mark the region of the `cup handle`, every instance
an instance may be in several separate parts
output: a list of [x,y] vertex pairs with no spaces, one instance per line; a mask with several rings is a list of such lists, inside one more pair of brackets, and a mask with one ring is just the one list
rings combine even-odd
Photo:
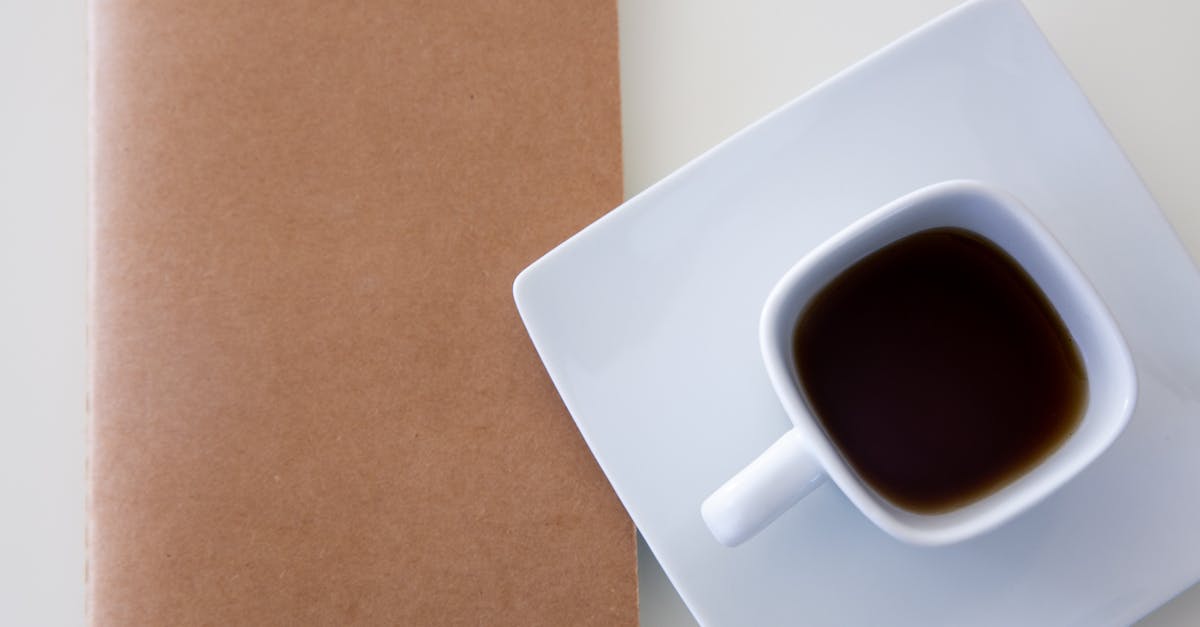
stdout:
[[826,476],[816,459],[804,444],[801,435],[792,428],[748,465],[705,499],[701,507],[702,516],[713,536],[723,545],[733,547],[754,536],[822,483]]

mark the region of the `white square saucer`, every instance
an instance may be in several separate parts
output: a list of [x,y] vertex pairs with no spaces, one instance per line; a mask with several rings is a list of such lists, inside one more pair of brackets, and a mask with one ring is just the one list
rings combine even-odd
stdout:
[[[605,473],[688,606],[704,625],[862,624],[1083,625],[1129,624],[1200,578],[1200,292],[1200,276],[1133,169],[1024,9],[1014,0],[970,2],[909,35],[734,136],[582,231],[525,270],[513,286],[519,310],[549,373]],[[905,545],[872,526],[832,485],[820,488],[760,535],[734,550],[713,541],[699,515],[700,501],[788,428],[789,422],[771,388],[758,349],[758,322],[764,300],[777,279],[804,254],[856,219],[899,196],[938,180],[981,179],[1016,195],[1060,241],[1111,310],[1134,355],[1140,390],[1134,417],[1112,447],[1078,477],[1029,512],[983,537],[939,549]]]

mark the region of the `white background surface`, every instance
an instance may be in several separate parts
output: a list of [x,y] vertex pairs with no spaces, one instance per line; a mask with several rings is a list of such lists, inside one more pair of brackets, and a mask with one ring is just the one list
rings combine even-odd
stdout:
[[[76,0],[0,1],[0,522],[0,625],[77,625],[83,617],[85,390],[86,98],[85,3]],[[709,0],[620,0],[626,192],[635,193],[733,132],[954,4],[953,0],[749,0],[738,3]],[[1194,257],[1200,256],[1200,74],[1200,42],[1192,34],[1200,20],[1200,5],[1180,0],[1032,0],[1027,5],[1148,184]],[[666,627],[694,624],[645,550],[640,557],[643,626]],[[1200,624],[1200,587],[1192,589],[1145,621],[1153,626]]]
[[86,87],[84,3],[78,0],[0,0],[0,624],[8,626],[41,625],[74,625],[82,623],[84,599],[85,280]]

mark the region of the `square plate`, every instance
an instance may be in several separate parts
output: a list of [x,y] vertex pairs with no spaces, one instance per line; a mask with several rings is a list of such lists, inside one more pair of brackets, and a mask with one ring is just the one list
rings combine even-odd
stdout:
[[[846,624],[1129,624],[1200,577],[1200,332],[1200,275],[1135,172],[1022,6],[1013,0],[966,4],[918,30],[739,133],[593,224],[522,272],[514,287],[518,309],[555,384],[613,486],[690,609],[704,625]],[[938,549],[904,545],[875,528],[830,484],[820,488],[760,535],[734,550],[723,547],[710,537],[699,515],[700,501],[790,427],[758,355],[758,322],[764,299],[778,278],[800,257],[837,231],[886,202],[933,182],[955,178],[981,179],[1017,195],[1062,244],[1109,306],[1134,354],[1140,386],[1136,414],[1110,450],[1061,490],[1018,519],[978,539]]]

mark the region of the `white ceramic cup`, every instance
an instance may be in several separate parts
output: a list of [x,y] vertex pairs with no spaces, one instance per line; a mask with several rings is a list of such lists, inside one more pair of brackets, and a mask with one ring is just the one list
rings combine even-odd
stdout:
[[[717,540],[732,547],[755,535],[829,477],[864,515],[897,539],[920,545],[939,545],[959,541],[993,529],[1040,501],[1091,463],[1113,442],[1129,420],[1136,398],[1136,375],[1130,354],[1114,320],[1094,290],[1060,245],[1012,195],[974,181],[948,181],[923,188],[872,212],[809,253],[784,275],[767,298],[760,324],[761,349],[770,380],[794,426],[752,462],[708,497],[701,506],[702,517]],[[1017,261],[1049,298],[1081,352],[1087,375],[1087,405],[1078,427],[1055,451],[1028,472],[988,496],[957,509],[934,515],[914,513],[895,506],[859,479],[808,409],[791,353],[794,329],[809,300],[838,274],[872,252],[908,235],[935,227],[957,227],[972,231],[995,243]]]

